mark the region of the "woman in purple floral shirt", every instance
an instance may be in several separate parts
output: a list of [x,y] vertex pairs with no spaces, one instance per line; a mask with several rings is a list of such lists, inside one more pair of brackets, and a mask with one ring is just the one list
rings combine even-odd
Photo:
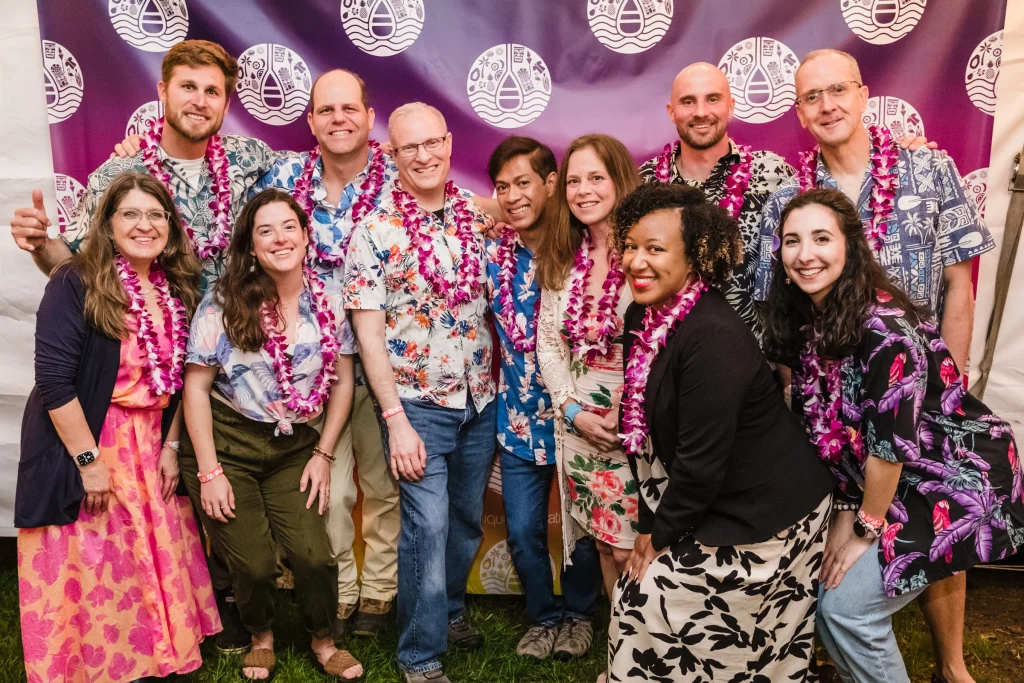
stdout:
[[929,313],[916,308],[874,260],[855,209],[841,191],[814,189],[790,201],[780,221],[773,287],[766,302],[767,355],[794,368],[793,408],[805,416],[812,439],[841,482],[822,567],[819,632],[845,681],[909,681],[891,627],[891,615],[916,598],[926,586],[980,563],[1007,557],[1024,543],[1024,490],[1021,467],[1010,426],[970,394]]

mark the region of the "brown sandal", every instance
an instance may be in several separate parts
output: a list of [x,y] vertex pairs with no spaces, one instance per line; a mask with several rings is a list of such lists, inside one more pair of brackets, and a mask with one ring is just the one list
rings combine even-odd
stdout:
[[272,649],[264,648],[259,648],[252,650],[242,658],[241,668],[262,668],[268,670],[268,676],[262,679],[250,678],[243,673],[243,679],[251,681],[258,681],[261,683],[268,683],[274,679],[276,672],[276,658]]
[[313,662],[318,671],[322,674],[333,677],[337,680],[353,683],[357,683],[364,680],[366,676],[365,670],[358,676],[351,678],[344,677],[343,674],[346,670],[354,666],[361,666],[361,663],[352,656],[348,650],[338,650],[331,656],[325,664],[321,664],[314,654]]

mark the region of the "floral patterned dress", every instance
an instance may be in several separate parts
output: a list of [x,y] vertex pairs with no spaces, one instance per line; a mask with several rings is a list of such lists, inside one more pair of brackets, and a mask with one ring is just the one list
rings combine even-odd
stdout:
[[[176,496],[166,505],[160,494],[158,469],[161,446],[161,413],[170,397],[153,395],[143,374],[144,357],[133,332],[121,344],[121,365],[99,441],[99,462],[91,466],[110,469],[111,493],[107,511],[93,516],[83,509],[73,524],[19,530],[18,557],[22,639],[28,683],[116,682],[195,671],[202,663],[199,646],[204,637],[222,630],[196,522],[188,498]],[[169,354],[170,341],[160,324],[162,349]]]
[[[863,474],[868,455],[904,464],[897,490],[888,512],[878,550],[885,590],[890,597],[918,589],[981,563],[1007,557],[1024,544],[1024,491],[1022,468],[1011,427],[970,394],[935,326],[928,322],[915,324],[902,310],[877,306],[867,323],[865,336],[855,354],[843,361],[843,422],[850,444],[833,470],[840,479],[840,491],[855,501],[862,497]],[[804,379],[795,372],[794,404],[797,411]]]
[[[624,451],[620,448],[602,453],[586,440],[567,431],[562,420],[557,419],[555,429],[556,460],[562,508],[563,558],[570,558],[576,540],[586,534],[615,547],[631,549],[638,532],[638,491]],[[629,287],[624,285],[617,307],[618,326],[615,342],[607,355],[590,362],[570,349],[565,321],[569,286],[567,282],[563,290],[543,290],[538,333],[538,352],[543,376],[554,406],[559,411],[565,400],[570,398],[578,402],[584,410],[603,417],[618,408],[623,387],[622,319],[632,299]],[[597,318],[592,314],[584,323],[589,335],[597,329]]]

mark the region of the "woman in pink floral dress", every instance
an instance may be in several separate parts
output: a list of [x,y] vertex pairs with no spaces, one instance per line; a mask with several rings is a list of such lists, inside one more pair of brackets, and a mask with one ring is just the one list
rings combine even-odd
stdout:
[[194,282],[200,268],[166,188],[148,175],[124,174],[112,183],[98,208],[90,239],[81,254],[54,272],[38,311],[36,342],[36,384],[25,411],[16,506],[21,622],[28,683],[133,680],[193,671],[202,665],[199,646],[204,637],[220,631],[219,618],[195,520],[187,498],[175,495],[178,479],[176,441],[182,425],[178,402],[189,317],[198,300]]

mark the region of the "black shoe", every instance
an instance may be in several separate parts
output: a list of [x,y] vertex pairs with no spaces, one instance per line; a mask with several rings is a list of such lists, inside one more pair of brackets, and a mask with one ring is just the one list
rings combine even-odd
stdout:
[[826,663],[818,666],[818,679],[819,683],[844,683],[834,664]]
[[359,609],[352,622],[351,630],[353,634],[366,637],[374,637],[387,628],[392,619],[392,601],[388,601],[365,598],[360,600]]
[[223,629],[215,638],[215,647],[221,654],[230,655],[242,654],[249,651],[251,647],[252,637],[242,623],[233,594],[230,590],[215,591],[217,605]]
[[946,679],[936,671],[932,674],[931,683],[947,683]]
[[461,616],[454,621],[449,623],[448,632],[448,641],[451,646],[462,649],[478,649],[483,645],[484,639],[482,633],[477,629],[468,624],[464,616]]

